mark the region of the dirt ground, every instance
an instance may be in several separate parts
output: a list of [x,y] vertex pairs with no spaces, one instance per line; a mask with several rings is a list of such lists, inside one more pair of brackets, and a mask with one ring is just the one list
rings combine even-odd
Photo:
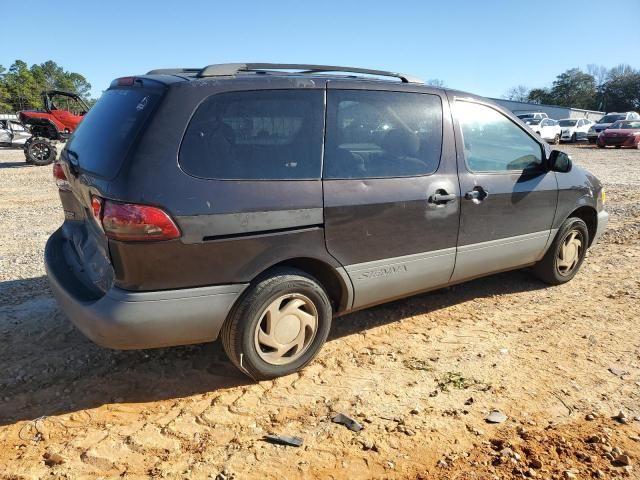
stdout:
[[[585,145],[564,147],[578,163],[593,171],[606,185],[611,224],[601,243],[591,250],[579,275],[567,285],[549,288],[524,271],[501,274],[336,319],[330,340],[316,361],[299,374],[255,384],[240,374],[227,362],[219,344],[133,352],[106,351],[84,338],[57,308],[45,279],[41,256],[47,236],[63,221],[49,167],[26,167],[20,151],[0,150],[0,479],[45,478],[147,478],[288,479],[305,478],[492,479],[533,477],[547,479],[640,477],[640,393],[640,150],[598,150]],[[267,432],[303,437],[302,448],[271,445],[261,439]],[[335,412],[350,414],[365,426],[358,434],[330,421]],[[484,417],[497,408],[509,418],[502,424],[487,424]],[[621,411],[626,415],[621,421],[611,418]]]

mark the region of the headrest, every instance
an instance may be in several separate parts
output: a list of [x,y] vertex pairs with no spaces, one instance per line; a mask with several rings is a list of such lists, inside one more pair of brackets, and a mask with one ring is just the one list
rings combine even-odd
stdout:
[[382,148],[388,153],[395,156],[404,157],[416,157],[420,147],[420,141],[417,134],[403,129],[395,129],[389,131],[382,140]]

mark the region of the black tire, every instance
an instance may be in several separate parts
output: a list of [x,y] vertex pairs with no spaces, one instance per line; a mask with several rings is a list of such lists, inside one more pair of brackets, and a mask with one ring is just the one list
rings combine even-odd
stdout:
[[[290,374],[300,370],[312,361],[325,343],[330,329],[332,317],[332,306],[324,288],[311,276],[299,270],[290,268],[277,268],[255,281],[247,290],[234,307],[222,328],[221,339],[224,348],[231,362],[242,371],[256,381],[269,379]],[[265,351],[258,343],[258,330],[263,328],[267,308],[288,295],[300,295],[313,303],[317,320],[315,332],[298,357],[286,364],[276,365],[264,360]],[[266,355],[270,354],[267,348]]]
[[621,147],[621,145],[616,145],[615,147],[616,149],[620,149]]
[[589,138],[588,140],[589,144],[594,144],[596,143],[596,139],[594,138]]
[[571,143],[576,143],[577,141],[577,135],[575,132],[571,137]]
[[560,135],[558,134],[556,134],[553,141],[553,144],[556,145],[560,144]]
[[605,145],[597,144],[597,147],[601,149],[604,149],[606,146]]
[[33,137],[31,137],[26,140],[24,145],[23,146],[23,151],[25,155],[25,159],[26,163],[31,164],[32,164],[32,162],[27,152],[30,144],[33,140]]
[[26,145],[24,150],[27,163],[31,163],[38,166],[43,166],[48,165],[55,161],[57,154],[57,149],[48,139],[39,137],[40,138],[34,138]]
[[[545,255],[533,268],[534,274],[543,281],[551,285],[559,285],[570,281],[576,274],[580,268],[584,260],[589,242],[589,234],[588,229],[585,223],[582,219],[574,217],[569,217],[563,224],[559,230],[552,244],[549,248]],[[582,246],[577,253],[578,258],[574,265],[569,269],[563,272],[558,263],[561,248],[574,232],[578,235],[576,236],[580,241]]]

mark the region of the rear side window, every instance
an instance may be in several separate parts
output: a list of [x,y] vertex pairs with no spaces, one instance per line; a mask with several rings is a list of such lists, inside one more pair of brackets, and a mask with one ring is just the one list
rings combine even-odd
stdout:
[[81,169],[102,177],[113,178],[118,172],[130,147],[138,133],[146,121],[158,100],[159,95],[137,88],[107,90],[85,116],[68,143],[66,148],[77,161]]
[[439,164],[442,144],[442,106],[440,97],[428,94],[376,91],[329,91],[327,117],[327,126],[323,176],[328,179],[398,177],[426,175],[435,172]]
[[181,167],[187,173],[198,177],[225,180],[286,180],[319,179],[322,153],[324,96],[321,90],[261,90],[223,93],[211,96],[199,106],[188,127],[183,140],[179,159]]

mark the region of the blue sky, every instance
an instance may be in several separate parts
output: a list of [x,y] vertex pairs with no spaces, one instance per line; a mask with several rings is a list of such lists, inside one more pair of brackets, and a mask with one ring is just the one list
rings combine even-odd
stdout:
[[[68,0],[55,6],[44,0],[32,0],[26,4],[3,10],[2,32],[11,47],[2,49],[0,64],[7,68],[17,57],[31,64],[53,59],[67,69],[84,74],[92,85],[95,97],[116,77],[145,72],[153,68],[182,66],[197,67],[212,63],[254,61],[262,62],[311,63],[359,66],[412,73],[425,79],[440,78],[448,86],[487,96],[501,96],[511,87],[519,84],[534,87],[550,85],[556,75],[572,67],[584,67],[591,63],[613,66],[623,62],[639,68],[640,53],[636,35],[639,30],[640,0],[616,0],[613,6],[601,1],[584,0],[476,1],[450,0],[446,1],[408,0],[358,2],[326,0],[312,2],[267,0],[187,1],[86,1]],[[26,15],[25,9],[32,9],[34,13]]]

